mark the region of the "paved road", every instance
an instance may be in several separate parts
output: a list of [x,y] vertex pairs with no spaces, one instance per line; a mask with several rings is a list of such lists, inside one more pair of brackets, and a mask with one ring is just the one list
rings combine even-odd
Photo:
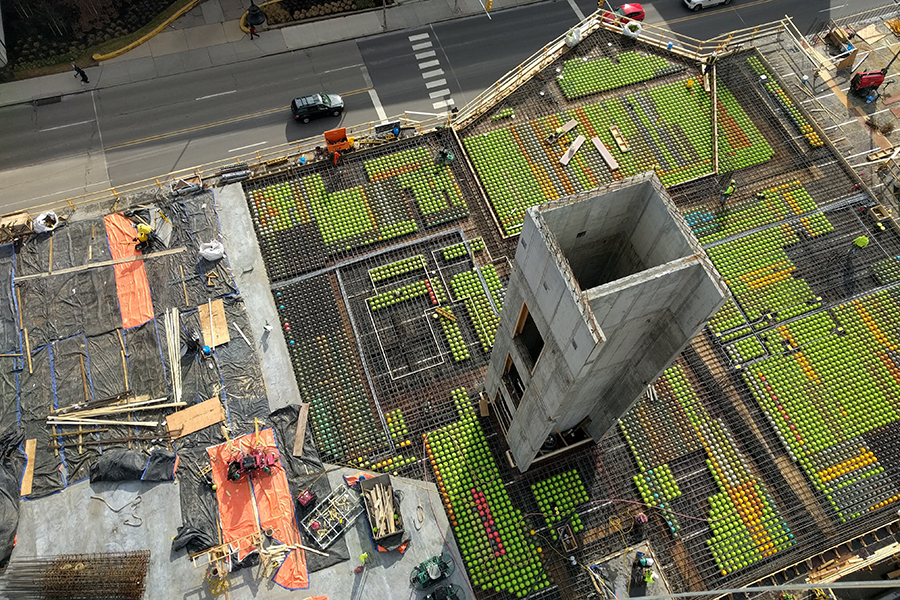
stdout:
[[[579,13],[588,14],[597,6],[592,0],[557,0],[482,16],[447,22],[429,27],[275,56],[66,97],[59,103],[37,107],[17,106],[0,109],[0,176],[20,182],[12,197],[0,200],[5,211],[72,194],[71,190],[102,189],[290,141],[314,136],[341,123],[361,123],[408,111],[431,113],[445,112],[449,106],[463,106],[489,84],[577,22]],[[648,22],[662,24],[678,32],[702,39],[727,31],[769,22],[793,13],[802,32],[814,21],[883,4],[884,0],[861,0],[846,4],[825,0],[734,0],[732,4],[690,13],[679,0],[653,0],[644,3]],[[286,105],[294,95],[319,89],[346,95],[345,115],[304,125],[292,122]]]

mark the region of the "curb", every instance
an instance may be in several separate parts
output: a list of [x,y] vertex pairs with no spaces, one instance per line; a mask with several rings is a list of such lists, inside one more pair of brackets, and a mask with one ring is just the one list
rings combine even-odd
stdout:
[[154,37],[176,20],[202,2],[204,0],[193,0],[186,5],[167,19],[152,31],[124,47],[103,55],[95,54],[91,57],[97,61],[107,60],[121,55],[141,45]]
[[[75,89],[31,98],[5,102],[0,93],[0,108],[26,104],[32,104],[44,100],[73,95],[101,89],[109,89],[131,84],[126,82],[108,86],[100,85],[98,79],[98,85],[90,88]],[[406,30],[406,25],[395,29],[391,29],[358,37],[352,37],[332,40],[317,46],[325,46],[346,41],[350,39],[364,39],[398,32]],[[496,10],[500,11],[513,10],[541,3],[548,0],[526,0],[516,5]],[[433,23],[440,23],[475,17],[476,13],[469,15],[461,15],[433,21]],[[301,51],[307,48],[294,48],[263,55],[264,56],[273,56]],[[248,57],[227,64],[237,64],[251,60],[255,60],[260,57]],[[186,74],[203,68],[181,72]],[[4,87],[0,83],[0,90]],[[395,5],[400,7],[400,2]]]

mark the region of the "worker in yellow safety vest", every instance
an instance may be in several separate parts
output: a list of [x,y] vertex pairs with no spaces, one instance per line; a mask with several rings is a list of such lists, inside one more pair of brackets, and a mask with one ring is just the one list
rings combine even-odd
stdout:
[[136,250],[143,250],[149,247],[153,230],[149,225],[148,225],[142,223],[137,225],[137,237],[133,238],[136,243]]
[[868,237],[864,235],[861,235],[854,239],[849,253],[852,256],[856,254],[860,249],[864,248],[868,245],[869,241]]
[[725,190],[721,192],[720,197],[722,205],[725,205],[730,198],[736,190],[735,180],[733,178]]

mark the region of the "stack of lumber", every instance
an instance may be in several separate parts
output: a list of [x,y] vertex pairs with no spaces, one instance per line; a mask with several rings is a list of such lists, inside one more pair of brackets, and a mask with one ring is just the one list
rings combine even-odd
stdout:
[[116,416],[145,411],[154,411],[184,406],[185,402],[169,402],[168,398],[149,399],[149,395],[131,398],[118,395],[106,399],[76,404],[61,408],[51,410],[47,420],[48,425],[55,426],[116,425],[124,425],[144,427],[155,427],[159,425],[159,421],[146,421],[124,420]]
[[373,529],[377,530],[377,536],[381,537],[395,533],[397,529],[394,517],[394,500],[392,487],[388,485],[376,484],[373,488],[365,492],[371,511]]

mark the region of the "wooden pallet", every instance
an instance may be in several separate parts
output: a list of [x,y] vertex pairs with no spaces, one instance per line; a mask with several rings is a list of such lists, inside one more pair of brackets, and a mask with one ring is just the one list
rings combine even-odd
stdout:
[[609,130],[613,137],[617,145],[622,152],[626,152],[630,150],[626,140],[617,125],[613,124],[614,125],[610,125]]

